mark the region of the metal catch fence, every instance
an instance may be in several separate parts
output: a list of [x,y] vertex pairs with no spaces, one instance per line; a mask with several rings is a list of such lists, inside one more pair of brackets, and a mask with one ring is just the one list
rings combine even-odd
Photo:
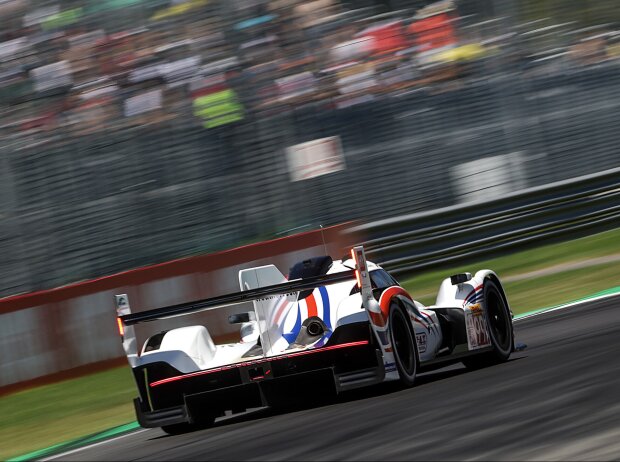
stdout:
[[[175,10],[166,1],[82,2],[69,14],[53,2],[23,2],[25,8],[4,12],[9,35],[0,35],[0,207],[1,295],[32,291],[284,234],[290,230],[359,220],[367,222],[481,201],[492,201],[522,190],[620,167],[620,58],[615,0],[588,2],[585,16],[562,3],[507,0],[443,3],[454,38],[441,61],[430,61],[410,31],[420,29],[420,9],[430,2],[393,2],[394,11],[386,12],[369,0],[354,7],[334,0],[326,11],[306,11],[310,2],[192,1]],[[345,168],[301,181],[291,181],[288,160],[290,147],[329,136],[338,138]],[[497,210],[509,233],[518,229],[516,216]],[[392,50],[361,47],[371,39],[376,43],[399,43]]]

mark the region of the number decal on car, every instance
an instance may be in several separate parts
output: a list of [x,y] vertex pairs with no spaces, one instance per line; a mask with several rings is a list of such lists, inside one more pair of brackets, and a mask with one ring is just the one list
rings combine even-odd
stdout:
[[483,348],[489,346],[491,342],[484,312],[480,304],[475,304],[469,306],[466,310],[466,322],[468,345],[469,350],[473,350]]

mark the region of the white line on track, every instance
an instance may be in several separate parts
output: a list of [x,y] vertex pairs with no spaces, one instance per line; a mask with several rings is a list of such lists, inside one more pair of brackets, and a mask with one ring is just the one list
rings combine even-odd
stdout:
[[46,458],[38,459],[42,462],[58,459],[81,451],[92,448],[112,442],[130,436],[150,430],[151,429],[139,429],[139,430],[115,437],[94,443],[78,448],[58,454]]
[[[58,459],[66,456],[72,454],[118,440],[123,438],[150,430],[154,430],[154,428],[143,428],[119,436],[104,440],[71,450],[41,459],[37,459],[41,462],[49,461]],[[228,416],[221,417],[216,420],[216,424],[217,423],[229,420],[233,418],[238,417],[238,415],[226,415]],[[263,407],[261,408],[251,408],[247,410],[247,413],[251,413],[259,411],[265,408]]]
[[515,317],[514,322],[516,322],[533,317],[540,315],[545,314],[552,312],[561,310],[575,306],[611,297],[620,296],[620,292],[616,293],[607,294],[595,297],[568,303],[547,309],[544,309],[540,311],[536,311],[531,313],[527,313],[523,316]]

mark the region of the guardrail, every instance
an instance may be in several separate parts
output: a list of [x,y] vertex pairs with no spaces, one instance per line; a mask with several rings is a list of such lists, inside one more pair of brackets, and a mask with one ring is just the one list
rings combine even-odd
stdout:
[[370,258],[396,274],[459,262],[489,254],[509,251],[538,241],[555,239],[613,228],[620,226],[620,167],[602,172],[532,188],[509,194],[495,200],[472,202],[355,226],[348,231],[365,237],[364,245]]
[[[514,167],[506,182],[534,186],[620,166],[620,118],[612,116],[620,111],[620,58],[601,64],[527,73],[496,60],[475,68],[458,82],[385,95],[337,109],[330,104],[285,105],[273,112],[209,130],[190,114],[150,125],[119,128],[78,135],[71,126],[16,135],[14,127],[0,128],[0,272],[2,296],[58,287],[77,280],[105,276],[132,268],[231,247],[308,223],[329,225],[356,220],[375,220],[456,204],[456,190],[469,191],[471,183],[452,177],[446,167],[498,156],[514,156]],[[339,136],[347,169],[301,181],[291,182],[285,159],[289,146],[329,136]],[[360,188],[356,185],[372,182],[373,188]]]

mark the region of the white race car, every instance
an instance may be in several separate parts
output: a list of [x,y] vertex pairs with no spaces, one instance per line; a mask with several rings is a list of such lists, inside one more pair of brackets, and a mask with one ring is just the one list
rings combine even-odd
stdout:
[[[273,264],[239,271],[240,292],[188,303],[131,314],[126,294],[116,296],[119,332],[140,393],[134,401],[138,421],[142,427],[162,427],[167,433],[177,433],[208,425],[227,411],[242,412],[248,409],[303,399],[308,389],[340,392],[385,381],[399,380],[406,386],[412,386],[419,372],[462,361],[467,367],[479,367],[507,360],[514,348],[512,313],[498,276],[490,270],[455,275],[442,281],[435,305],[426,307],[412,298],[386,270],[365,260],[362,246],[352,249],[351,256],[335,261],[327,256],[306,260],[293,266],[287,279]],[[164,331],[149,337],[139,353],[133,326],[138,323],[224,307],[252,301],[254,310],[230,316],[228,322],[240,324],[240,340],[236,343],[215,345],[206,326],[196,325]]]

